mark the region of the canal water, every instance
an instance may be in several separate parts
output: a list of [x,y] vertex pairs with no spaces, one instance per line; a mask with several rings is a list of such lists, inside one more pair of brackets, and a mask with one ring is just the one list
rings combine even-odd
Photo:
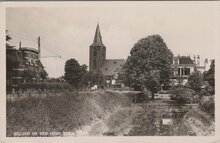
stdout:
[[155,106],[141,106],[142,109],[135,114],[137,115],[133,118],[132,123],[133,127],[128,134],[128,136],[164,136],[183,135],[193,135],[188,129],[188,128],[184,126],[183,122],[183,118],[189,109],[181,107],[182,106],[163,106],[159,105],[157,106],[153,105]]

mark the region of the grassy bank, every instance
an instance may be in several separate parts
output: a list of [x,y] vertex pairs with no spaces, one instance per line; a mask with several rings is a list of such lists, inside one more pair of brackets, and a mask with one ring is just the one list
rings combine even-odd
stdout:
[[123,94],[117,92],[109,91],[80,92],[72,92],[66,91],[60,96],[48,96],[44,98],[34,97],[30,97],[19,100],[12,102],[7,100],[7,136],[13,136],[13,132],[74,132],[82,128],[83,126],[88,125],[95,120],[104,118],[107,114],[113,112],[116,108],[121,107],[126,107],[131,105],[130,100]]
[[175,135],[180,136],[178,135],[195,136],[213,136],[215,132],[215,122],[213,117],[200,109],[201,108],[193,108],[185,114],[183,118],[183,122],[182,122],[177,125],[179,126],[175,128]]

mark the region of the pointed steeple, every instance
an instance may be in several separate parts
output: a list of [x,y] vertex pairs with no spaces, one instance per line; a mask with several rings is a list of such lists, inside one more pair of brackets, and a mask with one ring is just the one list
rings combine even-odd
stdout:
[[99,26],[99,23],[97,23],[97,25],[94,39],[93,44],[90,46],[104,46],[104,44],[102,42],[102,38]]

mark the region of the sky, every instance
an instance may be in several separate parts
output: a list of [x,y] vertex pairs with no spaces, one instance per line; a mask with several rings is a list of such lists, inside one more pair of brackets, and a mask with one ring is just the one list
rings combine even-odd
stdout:
[[[22,46],[32,47],[37,49],[37,37],[41,36],[41,60],[50,77],[59,77],[64,75],[64,66],[67,59],[74,58],[81,64],[89,65],[89,47],[92,43],[94,38],[96,26],[98,21],[100,28],[103,42],[107,50],[107,59],[126,59],[133,45],[141,39],[154,34],[159,34],[164,40],[169,48],[175,56],[179,55],[192,57],[199,54],[202,59],[201,64],[205,58],[212,59],[218,55],[220,45],[218,39],[220,38],[219,33],[220,30],[218,21],[219,17],[219,8],[214,3],[202,2],[88,2],[84,2],[72,3],[66,7],[61,5],[54,7],[11,7],[6,9],[6,28],[9,34],[12,38],[10,44],[18,47],[20,40]],[[51,57],[59,54],[62,57]]]

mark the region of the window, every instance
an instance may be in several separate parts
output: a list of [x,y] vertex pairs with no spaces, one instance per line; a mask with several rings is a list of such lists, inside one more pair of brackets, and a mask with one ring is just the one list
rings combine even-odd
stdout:
[[108,68],[105,68],[105,70],[108,70]]
[[178,68],[178,74],[180,77],[180,68]]
[[184,68],[181,68],[181,75],[184,75]]
[[178,64],[178,59],[176,59],[178,58],[174,59],[174,64]]
[[185,68],[185,75],[189,75],[190,73],[190,68]]
[[116,61],[114,61],[114,64],[116,64]]

